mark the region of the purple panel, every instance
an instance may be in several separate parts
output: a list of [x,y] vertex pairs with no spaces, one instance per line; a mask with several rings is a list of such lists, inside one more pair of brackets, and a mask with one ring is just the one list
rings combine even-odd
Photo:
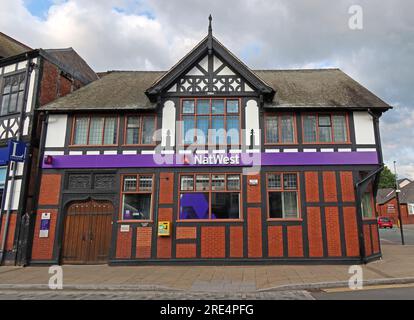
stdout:
[[180,219],[184,220],[187,219],[208,219],[209,206],[208,199],[208,193],[185,193],[181,194],[180,203]]
[[226,166],[241,166],[248,167],[253,165],[258,166],[297,165],[361,165],[378,164],[378,157],[376,152],[294,152],[290,153],[263,153],[254,155],[246,154],[240,154],[238,163],[210,163],[205,164],[195,163],[191,156],[185,157],[181,155],[167,155],[154,157],[154,155],[81,155],[53,156],[53,162],[51,165],[43,164],[43,168],[47,169],[82,168],[116,168],[159,167],[203,167]]

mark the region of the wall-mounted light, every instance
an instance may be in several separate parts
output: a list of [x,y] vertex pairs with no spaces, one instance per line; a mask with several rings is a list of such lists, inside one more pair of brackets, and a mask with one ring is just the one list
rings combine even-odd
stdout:
[[46,155],[44,158],[44,164],[48,165],[52,165],[53,161],[53,157],[50,155]]

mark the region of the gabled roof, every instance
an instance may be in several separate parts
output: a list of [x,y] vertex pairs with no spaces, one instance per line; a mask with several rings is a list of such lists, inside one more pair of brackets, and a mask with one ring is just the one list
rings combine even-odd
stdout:
[[274,89],[263,80],[233,54],[223,45],[209,32],[209,35],[206,37],[175,65],[160,78],[155,81],[145,92],[151,101],[155,101],[157,96],[164,90],[168,89],[179,77],[191,69],[194,64],[208,54],[213,54],[217,56],[226,63],[230,65],[237,73],[245,79],[259,92],[264,95],[265,99],[271,101],[275,93]]
[[32,49],[26,45],[7,35],[1,32],[0,33],[0,59],[7,58],[11,56],[17,55],[28,51],[31,51]]
[[149,87],[155,80],[162,76],[166,72],[134,71],[125,71],[123,72],[118,71],[114,72],[108,72],[105,76],[79,89],[40,108],[41,110],[58,111],[85,110],[118,110],[155,109],[156,105],[150,102],[148,98],[145,94],[145,89]]
[[[400,198],[400,203],[414,203],[414,182],[410,182],[410,183],[406,185],[400,189],[401,191],[399,198]],[[395,192],[394,189],[390,188],[385,188],[387,189],[379,189],[377,194],[377,198],[376,199],[378,204],[384,204],[396,197],[395,196]]]
[[255,71],[256,74],[274,88],[276,93],[272,101],[267,107],[281,108],[284,107],[336,107],[354,109],[380,109],[385,110],[391,108],[389,105],[359,83],[339,69],[301,69],[297,70],[261,70]]
[[[316,69],[314,70],[268,70],[252,71],[276,89],[276,94],[271,102],[265,104],[265,108],[334,108],[363,109],[372,108],[387,109],[389,106],[365,88],[338,69]],[[166,71],[110,71],[100,79],[64,97],[60,98],[40,109],[47,110],[89,110],[94,109],[98,110],[113,109],[155,109],[156,104],[150,101],[144,91],[153,84],[164,77]]]

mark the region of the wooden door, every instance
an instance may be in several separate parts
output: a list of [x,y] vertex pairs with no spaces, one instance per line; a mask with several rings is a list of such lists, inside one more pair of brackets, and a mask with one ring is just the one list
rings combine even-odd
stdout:
[[111,238],[111,224],[114,207],[109,201],[95,201],[94,200],[83,202],[74,202],[68,206],[65,222],[62,257],[62,263],[71,264],[98,264],[107,263]]

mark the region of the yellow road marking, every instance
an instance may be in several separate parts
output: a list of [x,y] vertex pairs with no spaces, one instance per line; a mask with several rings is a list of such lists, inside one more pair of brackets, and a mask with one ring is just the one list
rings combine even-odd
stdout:
[[330,293],[340,292],[357,291],[371,290],[384,289],[401,288],[414,287],[414,283],[409,283],[411,284],[399,284],[379,285],[373,285],[365,286],[361,289],[357,290],[359,289],[354,290],[347,287],[337,288],[330,288],[322,289],[323,292]]

